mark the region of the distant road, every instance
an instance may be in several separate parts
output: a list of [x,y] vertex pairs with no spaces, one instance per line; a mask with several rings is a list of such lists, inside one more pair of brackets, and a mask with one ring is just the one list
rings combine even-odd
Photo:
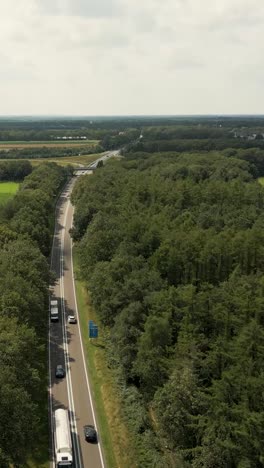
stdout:
[[92,163],[89,166],[90,169],[95,169],[99,161],[104,161],[111,157],[118,156],[116,155],[120,154],[120,150],[110,150],[112,151],[108,151],[102,156]]
[[111,157],[114,157],[120,154],[120,150],[112,150],[106,152],[96,160],[89,164],[83,165],[85,164],[79,164],[80,167],[74,171],[75,175],[80,175],[89,174],[89,171],[91,171],[95,170],[99,161],[105,161]]
[[[52,251],[51,268],[56,273],[56,284],[53,290],[54,297],[58,298],[60,303],[60,319],[58,323],[50,323],[49,338],[49,360],[50,382],[49,388],[50,398],[50,414],[53,415],[55,409],[62,407],[69,409],[75,462],[74,468],[105,468],[100,442],[100,433],[99,437],[99,444],[89,444],[84,440],[83,425],[88,424],[96,424],[88,377],[85,364],[79,323],[68,325],[66,316],[74,314],[78,317],[73,276],[72,257],[72,244],[69,231],[72,225],[73,213],[73,207],[70,202],[70,194],[77,178],[75,176],[65,188],[58,201],[56,209],[56,218],[54,239]],[[66,370],[66,377],[60,380],[55,378],[55,369],[57,364],[62,364]],[[97,164],[99,160],[104,160],[118,153],[118,151],[112,151],[106,153],[92,164]],[[50,466],[55,467],[53,445]],[[53,420],[51,416],[51,431],[53,431]],[[54,438],[52,433],[52,446],[54,443]]]

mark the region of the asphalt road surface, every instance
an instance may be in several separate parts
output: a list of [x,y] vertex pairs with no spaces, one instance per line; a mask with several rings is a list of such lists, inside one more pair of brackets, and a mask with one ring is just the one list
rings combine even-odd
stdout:
[[[100,442],[100,434],[98,434],[99,444],[93,444],[87,443],[84,438],[83,427],[86,423],[97,426],[92,402],[89,382],[85,364],[76,303],[72,264],[72,245],[69,230],[72,224],[73,208],[70,202],[69,195],[77,178],[73,178],[65,188],[58,201],[56,209],[56,220],[51,262],[51,269],[56,273],[56,284],[52,291],[53,297],[59,300],[59,322],[50,323],[49,340],[49,351],[50,383],[49,387],[50,399],[51,429],[53,433],[53,420],[52,416],[56,408],[68,408],[71,427],[75,468],[105,468]],[[55,367],[61,363],[66,370],[66,376],[62,379],[55,379]],[[54,438],[52,435],[50,466],[55,467],[54,454]],[[77,324],[67,324],[67,316],[73,314],[77,316]]]
[[107,160],[107,159],[120,154],[120,150],[112,150],[104,153],[104,155],[89,165],[90,170],[91,169],[95,169],[99,161],[103,161],[103,162]]

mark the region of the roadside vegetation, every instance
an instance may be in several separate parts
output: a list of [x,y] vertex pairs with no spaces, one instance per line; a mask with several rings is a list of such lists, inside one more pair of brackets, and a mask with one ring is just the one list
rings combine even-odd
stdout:
[[[1,358],[0,368],[0,468],[19,467],[47,467],[49,445],[47,393],[47,354],[46,349],[47,335],[48,288],[51,280],[48,261],[53,231],[53,216],[55,199],[70,174],[68,170],[49,163],[40,166],[34,170],[22,180],[20,187],[15,196],[0,209],[0,351]],[[25,168],[24,164],[16,164],[13,169]],[[18,175],[14,170],[14,180]]]
[[[96,414],[99,427],[99,432],[107,468],[116,468],[128,466],[131,468],[136,468],[136,455],[134,451],[133,442],[124,417],[122,413],[122,404],[116,379],[112,369],[108,362],[108,354],[106,350],[108,338],[108,329],[103,326],[91,305],[89,295],[84,284],[79,278],[79,269],[76,263],[76,255],[74,255],[74,266],[76,282],[76,291],[80,322],[89,378],[93,397],[96,407]],[[99,335],[98,339],[89,339],[87,332],[87,324],[89,320],[94,320],[99,326]]]

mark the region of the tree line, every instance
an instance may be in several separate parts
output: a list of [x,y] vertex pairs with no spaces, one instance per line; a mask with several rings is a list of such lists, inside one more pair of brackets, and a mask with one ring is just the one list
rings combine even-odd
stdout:
[[23,132],[39,133],[39,137],[41,137],[41,132],[77,130],[91,131],[98,130],[123,130],[127,128],[157,127],[182,126],[190,127],[199,126],[226,128],[264,128],[264,116],[213,116],[182,116],[178,115],[164,116],[155,116],[108,116],[66,117],[33,118],[19,117],[0,117],[0,132],[10,132],[10,139],[12,139],[12,132],[20,132],[21,139],[24,139]]
[[21,181],[28,175],[32,172],[32,167],[29,161],[0,161],[0,181]]
[[14,198],[1,208],[0,217],[0,351],[1,358],[0,365],[0,466],[4,468],[25,466],[28,457],[45,439],[48,447],[47,394],[47,353],[46,349],[48,310],[48,290],[51,279],[48,260],[51,244],[54,223],[53,219],[56,197],[70,174],[68,169],[62,168],[53,163],[47,163],[39,166],[26,176]]
[[99,145],[82,145],[66,146],[62,147],[58,144],[57,148],[45,146],[38,148],[34,147],[20,148],[14,148],[6,150],[1,149],[1,144],[0,147],[0,159],[10,159],[8,160],[17,159],[37,159],[56,158],[68,156],[84,155],[89,154],[99,153],[103,151],[103,147]]
[[232,137],[226,138],[209,138],[205,139],[199,138],[179,139],[166,139],[154,140],[148,139],[144,140],[144,135],[142,139],[134,141],[127,145],[126,144],[125,152],[147,152],[151,153],[156,152],[166,152],[170,151],[183,152],[193,151],[202,152],[200,151],[207,152],[214,150],[221,150],[233,148],[238,149],[242,148],[245,149],[255,149],[257,148],[264,149],[264,139],[246,140],[248,139],[242,140]]
[[126,414],[137,448],[139,466],[213,468],[262,467],[264,458],[263,440],[264,430],[263,374],[264,342],[263,316],[264,260],[264,190],[256,180],[259,169],[255,163],[258,158],[258,149],[254,153],[255,160],[242,150],[242,154],[206,153],[127,153],[122,161],[110,163],[97,171],[92,177],[79,179],[71,196],[76,208],[72,235],[77,247],[81,276],[90,292],[93,304],[103,325],[109,330],[107,346],[109,361],[116,371]]

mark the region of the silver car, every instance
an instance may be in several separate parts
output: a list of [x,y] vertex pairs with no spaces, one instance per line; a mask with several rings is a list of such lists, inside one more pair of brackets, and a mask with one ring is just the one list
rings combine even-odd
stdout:
[[76,324],[77,322],[77,320],[75,316],[73,315],[69,315],[68,318],[68,323],[71,324]]

